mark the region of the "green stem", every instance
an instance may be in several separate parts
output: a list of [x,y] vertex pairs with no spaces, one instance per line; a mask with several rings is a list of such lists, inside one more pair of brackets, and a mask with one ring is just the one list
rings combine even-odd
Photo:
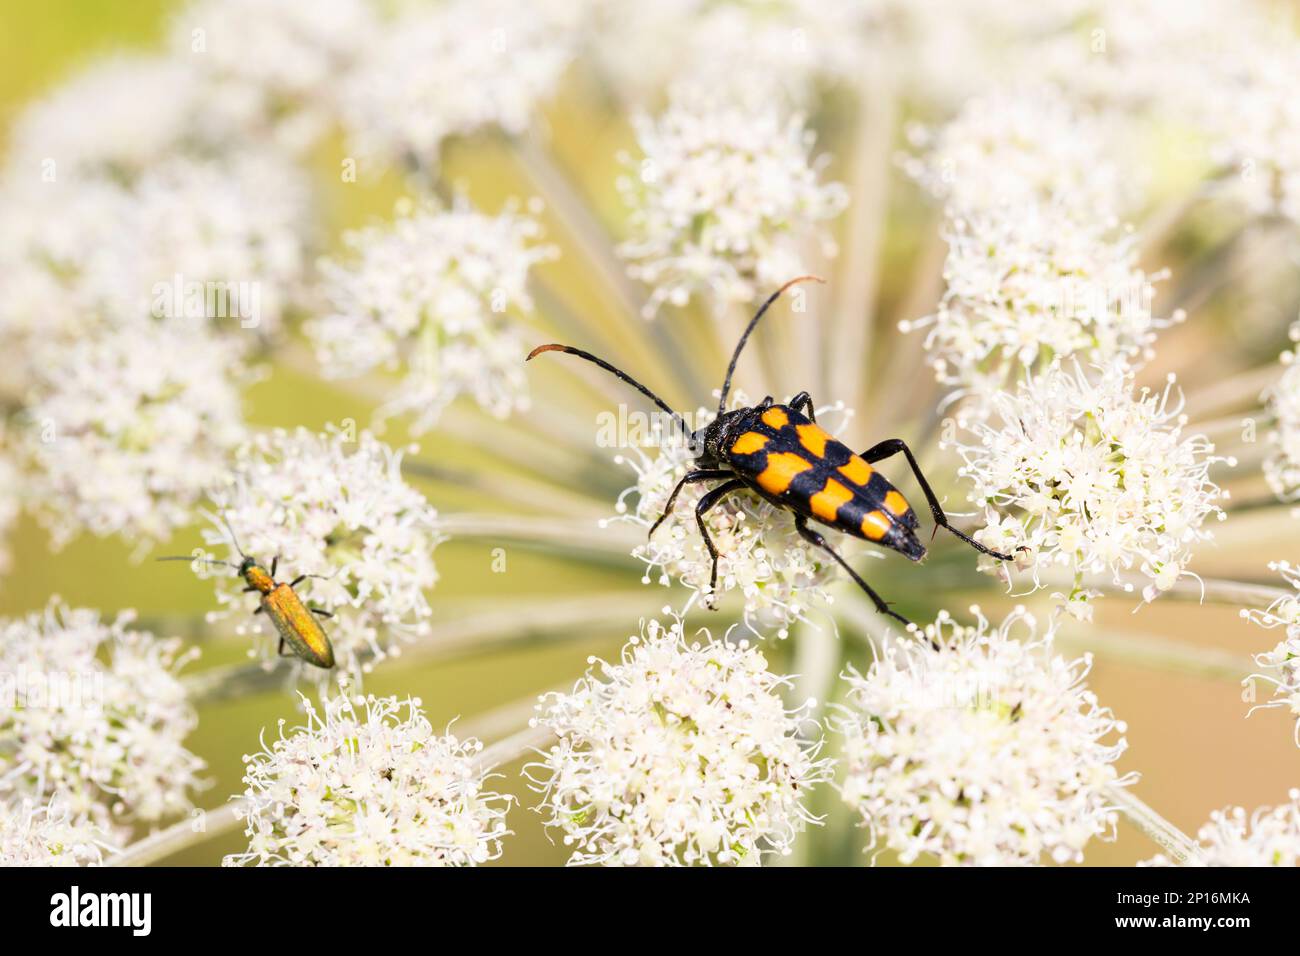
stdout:
[[1124,815],[1179,863],[1199,862],[1200,856],[1198,846],[1193,840],[1138,797],[1128,787],[1113,785],[1108,790],[1109,796]]

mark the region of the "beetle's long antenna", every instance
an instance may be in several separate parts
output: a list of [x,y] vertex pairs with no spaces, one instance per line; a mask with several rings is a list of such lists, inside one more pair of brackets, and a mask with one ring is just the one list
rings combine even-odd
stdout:
[[242,558],[247,559],[247,555],[244,553],[235,533],[226,516],[224,510],[219,511],[219,517],[222,523],[230,535],[233,545]]
[[674,421],[679,425],[687,439],[692,438],[693,433],[682,416],[649,389],[618,368],[586,351],[570,346],[558,344],[546,344],[536,348],[527,356],[526,362],[545,352],[556,351],[572,354],[591,362],[614,375],[618,379],[634,387],[661,409],[670,415]]
[[824,283],[824,279],[814,275],[803,275],[790,280],[774,292],[759,308],[740,337],[730,361],[721,390],[718,409],[719,418],[724,414],[733,376],[740,356],[748,339],[762,317],[772,304],[788,289],[794,285],[808,281]]
[[188,562],[200,561],[206,563],[224,565],[233,568],[238,569],[239,566],[231,562],[207,558],[198,558],[191,555],[185,556],[163,556],[154,559],[157,561],[190,561]]

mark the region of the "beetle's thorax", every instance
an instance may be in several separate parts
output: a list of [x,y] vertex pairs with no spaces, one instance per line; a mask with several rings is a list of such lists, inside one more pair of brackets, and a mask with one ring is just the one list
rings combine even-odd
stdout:
[[274,589],[275,581],[270,573],[252,558],[245,558],[239,567],[239,573],[251,587],[264,594],[268,593]]
[[756,410],[752,408],[741,408],[725,412],[702,429],[697,435],[700,453],[697,463],[704,467],[713,466],[727,459],[726,450],[737,436],[747,430]]

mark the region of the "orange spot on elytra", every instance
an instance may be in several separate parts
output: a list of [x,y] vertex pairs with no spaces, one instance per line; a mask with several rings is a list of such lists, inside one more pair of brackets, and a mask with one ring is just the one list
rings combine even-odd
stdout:
[[874,470],[865,460],[855,454],[850,460],[838,469],[848,480],[863,487],[869,482]]
[[772,429],[779,430],[787,425],[789,421],[788,417],[784,410],[779,407],[774,406],[763,413],[761,420]]
[[909,505],[903,496],[897,490],[891,490],[886,495],[884,499],[884,505],[886,509],[896,516],[901,516],[909,510]]
[[852,499],[853,493],[844,485],[833,479],[827,479],[825,486],[821,491],[811,497],[809,504],[814,515],[829,523],[834,521],[841,505]]
[[815,424],[810,423],[795,426],[802,446],[816,458],[824,457],[827,443],[830,437],[827,433]]
[[811,468],[812,464],[797,454],[789,453],[768,453],[766,466],[756,479],[759,485],[770,494],[777,495],[784,493],[797,475]]
[[868,513],[862,520],[860,530],[866,538],[875,541],[881,540],[891,527],[891,521],[879,510]]
[[746,432],[738,438],[731,448],[731,453],[738,455],[752,454],[761,450],[767,445],[769,438],[756,432]]

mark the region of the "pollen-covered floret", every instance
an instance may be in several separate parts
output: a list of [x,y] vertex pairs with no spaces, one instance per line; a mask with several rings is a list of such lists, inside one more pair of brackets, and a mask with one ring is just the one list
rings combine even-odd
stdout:
[[[1218,503],[1227,496],[1208,476],[1209,465],[1225,460],[1212,456],[1213,445],[1201,435],[1183,435],[1186,419],[1174,395],[1172,377],[1163,391],[1153,394],[1144,388],[1135,393],[1132,374],[1123,362],[1096,369],[1056,366],[1023,382],[1015,392],[996,395],[992,419],[967,423],[973,443],[954,443],[965,463],[959,472],[974,484],[969,499],[984,511],[986,526],[974,536],[984,545],[1008,554],[1019,550],[1017,564],[1040,587],[1042,575],[1057,571],[1071,588],[1065,606],[1080,616],[1090,615],[1088,576],[1106,576],[1127,591],[1133,588],[1126,575],[1147,579],[1141,594],[1144,602],[1173,587],[1186,568],[1196,544],[1212,537],[1206,519],[1224,516]],[[1011,573],[998,561],[999,574]]]
[[1113,766],[1125,749],[1124,724],[1102,707],[1085,683],[1091,657],[1070,661],[1054,653],[1050,634],[1039,638],[1033,617],[1020,608],[994,626],[974,607],[975,625],[960,625],[943,611],[918,639],[894,642],[883,649],[864,676],[851,669],[846,676],[849,700],[831,726],[843,735],[843,799],[860,814],[870,836],[870,849],[894,851],[904,864],[929,859],[945,865],[1031,865],[1049,859],[1057,863],[1079,862],[1087,842],[1112,830],[1116,819],[1106,788],[1131,782]]
[[250,845],[245,852],[225,857],[225,865],[292,866],[468,866],[497,858],[508,833],[504,819],[512,799],[487,789],[489,771],[479,760],[480,742],[435,733],[417,699],[369,696],[355,701],[345,692],[325,702],[323,715],[304,697],[307,722],[286,735],[282,719],[278,737],[260,752],[246,757],[244,802],[239,809]]
[[666,628],[652,621],[625,647],[619,663],[590,660],[594,667],[570,692],[543,696],[536,722],[552,729],[559,739],[528,772],[543,799],[540,811],[573,850],[570,864],[633,865],[757,865],[763,855],[788,852],[795,835],[813,819],[803,802],[811,786],[827,778],[829,762],[816,758],[820,744],[801,740],[808,705],[787,710],[780,693],[787,681],[769,672],[764,655],[744,641],[686,642],[680,620]]
[[0,710],[0,736],[7,744],[0,751],[0,794],[42,802],[56,796],[74,819],[87,818],[115,839],[128,832],[132,822],[153,823],[189,810],[203,762],[184,747],[184,740],[197,724],[197,716],[176,673],[193,655],[179,653],[179,642],[129,629],[130,613],[105,624],[94,610],[69,608],[54,597],[44,610],[0,623],[0,672],[11,677],[15,704]]
[[[239,564],[240,550],[269,566],[278,557],[280,578],[313,575],[299,586],[301,597],[310,605],[335,614],[324,624],[341,670],[355,678],[375,661],[398,652],[392,641],[426,633],[432,611],[425,593],[438,579],[432,551],[442,540],[437,513],[420,492],[405,483],[401,471],[402,454],[365,432],[356,435],[333,427],[320,435],[301,428],[293,432],[278,430],[258,434],[237,451],[227,485],[213,496],[216,507],[204,536],[219,558]],[[269,658],[276,654],[276,635],[261,615],[248,619],[254,609],[242,581],[227,568],[199,565],[205,575],[219,574],[218,600],[255,632],[264,635],[262,654]],[[324,681],[330,672],[308,666],[306,676]]]
[[527,351],[518,319],[533,309],[527,286],[531,267],[553,255],[552,247],[538,244],[539,223],[509,207],[495,217],[479,213],[463,201],[446,210],[402,204],[392,225],[371,227],[344,235],[348,258],[321,264],[328,311],[307,326],[325,372],[332,377],[353,377],[377,368],[401,368],[403,377],[381,414],[411,413],[416,431],[428,430],[453,398],[465,393],[498,418],[527,405],[526,379],[521,358]]

